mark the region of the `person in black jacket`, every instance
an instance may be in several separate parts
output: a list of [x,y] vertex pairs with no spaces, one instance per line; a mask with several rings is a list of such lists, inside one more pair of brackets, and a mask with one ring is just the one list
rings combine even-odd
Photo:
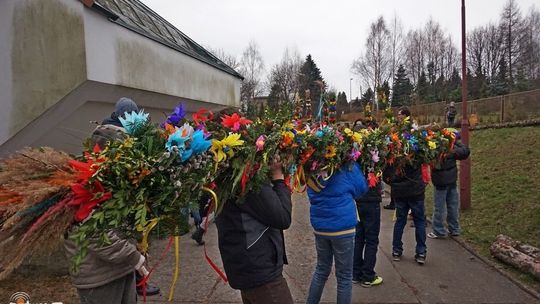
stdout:
[[448,232],[453,236],[460,236],[459,213],[459,199],[457,189],[457,169],[456,160],[462,160],[467,159],[470,153],[470,149],[459,141],[456,141],[452,150],[445,158],[442,163],[432,168],[432,182],[434,186],[434,207],[432,221],[432,231],[427,236],[434,239],[443,238],[447,237],[447,231],[444,226],[444,219],[446,211],[446,219],[448,227]]
[[[375,267],[379,241],[380,223],[380,217],[381,213],[380,204],[382,200],[382,182],[380,182],[373,188],[369,188],[368,192],[360,198],[355,200],[360,220],[356,227],[353,267],[353,283],[359,283],[363,287],[371,287],[381,284],[383,281],[382,277],[376,275]],[[367,173],[365,175],[367,180]]]
[[241,203],[230,200],[226,202],[221,213],[216,218],[216,225],[218,230],[219,248],[225,271],[229,280],[230,287],[241,290],[243,303],[293,303],[292,297],[286,281],[282,275],[283,265],[287,263],[283,233],[291,224],[291,193],[285,184],[282,169],[277,156],[271,166],[271,183],[262,185],[259,191],[246,194],[245,201]]
[[[382,198],[383,185],[380,180],[375,187],[369,188],[367,193],[360,198],[355,200],[360,220],[356,227],[354,254],[353,263],[353,283],[358,283],[363,287],[370,287],[380,285],[383,281],[382,277],[376,275],[374,269],[376,262],[376,257],[378,249],[380,226],[380,218],[381,212],[380,205]],[[373,120],[367,122],[365,127],[362,123],[355,125],[355,132],[366,127],[374,129],[378,127],[377,123]],[[369,172],[364,172],[367,180]]]
[[[425,262],[427,250],[426,244],[425,213],[424,201],[425,185],[422,177],[421,168],[406,165],[400,168],[393,166],[388,166],[383,173],[384,181],[391,186],[391,195],[395,202],[396,214],[396,221],[394,225],[392,247],[392,256],[394,261],[399,261],[403,253],[403,244],[402,239],[403,231],[407,221],[407,217],[409,210],[411,210],[415,227],[416,250],[415,259],[418,264],[423,265]],[[398,118],[402,120],[407,117],[410,117],[410,110],[406,107],[401,107],[398,113]]]

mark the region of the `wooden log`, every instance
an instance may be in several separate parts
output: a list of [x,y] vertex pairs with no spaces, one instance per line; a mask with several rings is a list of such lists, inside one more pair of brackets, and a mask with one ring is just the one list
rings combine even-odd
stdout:
[[515,267],[520,270],[531,274],[540,281],[540,258],[538,258],[539,249],[529,245],[521,244],[507,236],[502,235],[498,235],[496,240],[490,247],[490,251],[493,256],[506,263]]

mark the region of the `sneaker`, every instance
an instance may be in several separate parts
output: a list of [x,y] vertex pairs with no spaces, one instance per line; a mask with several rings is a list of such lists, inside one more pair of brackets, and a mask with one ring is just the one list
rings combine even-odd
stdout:
[[460,236],[460,233],[456,232],[449,232],[451,236],[456,237]]
[[371,281],[365,281],[361,282],[361,286],[367,288],[369,288],[373,286],[379,285],[383,283],[383,278],[379,276],[377,276]]
[[196,241],[198,245],[203,245],[206,243],[202,240],[204,232],[203,228],[197,227],[196,231],[191,235],[191,238]]
[[353,277],[352,282],[353,284],[357,284],[361,283],[361,280],[359,279],[354,279]]
[[435,239],[444,239],[448,237],[446,236],[441,236],[434,234],[436,233],[431,232],[430,231],[427,235],[428,238]]
[[395,206],[390,204],[386,204],[388,205],[384,205],[383,208],[389,210],[394,210],[395,208]]
[[419,265],[423,265],[425,264],[426,256],[425,254],[416,254],[415,256],[415,260]]
[[392,260],[395,261],[400,261],[401,259],[402,254],[400,253],[392,252]]

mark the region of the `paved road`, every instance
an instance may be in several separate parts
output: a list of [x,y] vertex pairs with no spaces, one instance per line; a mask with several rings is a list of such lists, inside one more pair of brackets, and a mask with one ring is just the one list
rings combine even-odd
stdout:
[[[391,261],[392,212],[383,209],[379,251],[376,272],[385,279],[383,285],[371,288],[363,288],[357,285],[353,285],[353,303],[459,303],[540,303],[540,301],[521,289],[511,281],[472,255],[454,240],[428,240],[428,257],[425,266],[418,266],[414,261],[414,229],[407,226],[404,236],[405,249],[404,256],[400,262]],[[240,294],[223,283],[205,261],[203,247],[197,246],[187,235],[181,238],[180,250],[181,266],[173,303],[241,303]],[[293,220],[292,226],[286,233],[287,252],[290,264],[284,267],[284,275],[288,282],[296,303],[304,303],[315,263],[316,257],[313,234],[309,222],[309,205],[304,195],[294,195]],[[151,281],[162,287],[163,295],[148,297],[147,302],[152,303],[166,302],[174,267],[174,255],[169,253],[156,269]],[[206,236],[207,250],[210,257],[221,267],[215,225],[212,224]],[[322,296],[322,303],[335,303],[336,295],[336,283],[335,278],[332,273]],[[154,241],[152,248],[154,263],[166,245],[167,241]]]

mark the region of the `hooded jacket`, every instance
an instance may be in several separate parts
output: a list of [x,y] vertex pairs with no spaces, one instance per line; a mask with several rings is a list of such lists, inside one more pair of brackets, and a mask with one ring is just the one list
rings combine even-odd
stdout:
[[350,166],[345,165],[327,181],[318,181],[321,187],[320,189],[314,189],[309,187],[307,191],[310,202],[310,216],[311,224],[314,229],[315,234],[323,237],[336,238],[351,236],[355,235],[355,229],[358,219],[357,210],[355,200],[363,195],[367,192],[367,183],[358,163],[351,163]]

